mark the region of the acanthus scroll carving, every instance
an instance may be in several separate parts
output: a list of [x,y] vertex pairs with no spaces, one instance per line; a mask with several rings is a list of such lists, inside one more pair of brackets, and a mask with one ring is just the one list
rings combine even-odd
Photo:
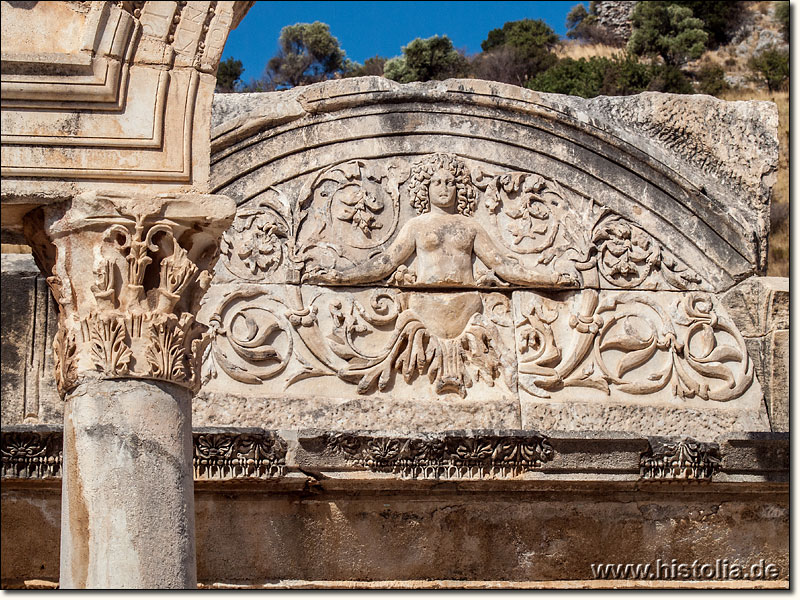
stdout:
[[[82,376],[151,378],[162,380],[193,388],[198,386],[198,357],[208,340],[206,328],[194,320],[200,299],[211,281],[210,270],[218,254],[216,241],[233,217],[233,203],[223,196],[122,196],[93,192],[76,197],[66,211],[48,217],[45,233],[56,250],[52,276],[48,280],[60,307],[60,326],[54,342],[57,384],[63,393],[73,387]],[[49,253],[39,252],[40,258]]]
[[[695,291],[675,297],[669,302],[642,292],[609,292],[601,294],[593,290],[584,290],[577,303],[578,311],[568,314],[545,298],[531,296],[528,303],[520,301],[519,311],[524,317],[517,323],[520,387],[535,396],[548,397],[555,391],[568,387],[594,388],[608,394],[613,390],[645,397],[667,389],[672,397],[727,402],[742,396],[754,380],[754,371],[743,338],[731,321],[718,314],[716,305],[710,294]],[[553,332],[557,321],[569,324],[559,326],[559,337]]]

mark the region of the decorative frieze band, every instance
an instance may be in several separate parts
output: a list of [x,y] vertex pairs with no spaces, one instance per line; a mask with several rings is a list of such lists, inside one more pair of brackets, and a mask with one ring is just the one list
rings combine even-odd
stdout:
[[195,480],[243,479],[265,479],[284,476],[286,472],[286,458],[287,446],[284,440],[271,433],[204,433],[194,432],[193,464]]
[[2,459],[2,466],[0,472],[4,479],[36,479],[61,478],[63,440],[61,431],[15,431],[9,432],[3,431],[0,452]]
[[[593,436],[549,437],[534,431],[475,430],[409,435],[394,435],[389,433],[317,431],[297,432],[296,447],[276,431],[252,428],[198,428],[193,431],[193,468],[195,481],[270,480],[282,478],[299,469],[304,473],[358,470],[393,475],[402,479],[434,480],[461,479],[490,481],[515,478],[527,472],[538,471],[537,478],[546,480],[552,473],[561,480],[567,473],[586,481],[608,478],[610,464],[618,474],[625,473],[628,481],[643,480],[658,482],[685,481],[710,481],[719,476],[728,482],[788,481],[789,451],[789,434],[751,434],[715,443],[672,437],[642,439]],[[62,476],[62,430],[47,426],[12,426],[0,432],[3,480],[35,480],[58,479]]]
[[349,464],[366,468],[375,472],[391,473],[406,478],[431,478],[440,479],[463,478],[496,478],[515,477],[539,467],[553,458],[555,452],[546,437],[534,432],[511,436],[450,434],[403,437],[356,435],[345,433],[327,434],[325,438],[327,452],[343,457]]

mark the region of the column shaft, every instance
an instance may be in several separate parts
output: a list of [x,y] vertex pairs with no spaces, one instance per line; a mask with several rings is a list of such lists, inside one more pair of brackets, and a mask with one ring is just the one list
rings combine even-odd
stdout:
[[164,382],[128,379],[124,380],[101,380],[81,384],[67,395],[64,422],[64,458],[62,495],[61,588],[196,588],[191,416],[191,392],[179,386]]

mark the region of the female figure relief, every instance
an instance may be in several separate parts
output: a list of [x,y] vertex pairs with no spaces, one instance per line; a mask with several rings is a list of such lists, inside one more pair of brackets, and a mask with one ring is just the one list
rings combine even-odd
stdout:
[[321,270],[309,272],[309,280],[317,283],[350,284],[366,283],[386,278],[416,252],[416,286],[459,286],[475,284],[472,263],[473,253],[500,277],[511,283],[549,287],[574,287],[577,283],[572,275],[536,272],[522,267],[517,261],[500,250],[480,223],[471,217],[475,209],[475,193],[467,166],[456,156],[445,154],[431,154],[412,166],[410,187],[411,203],[419,214],[405,223],[394,241],[384,253],[357,265],[340,270]]

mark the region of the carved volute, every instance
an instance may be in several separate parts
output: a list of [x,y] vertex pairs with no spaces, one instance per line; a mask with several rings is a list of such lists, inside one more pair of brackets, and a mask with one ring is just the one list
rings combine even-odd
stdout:
[[43,272],[50,274],[47,280],[60,309],[59,330],[54,341],[57,386],[63,396],[83,378],[146,378],[166,381],[196,390],[198,383],[198,359],[207,340],[206,328],[195,320],[200,301],[211,280],[211,270],[217,258],[219,235],[229,226],[235,206],[226,196],[200,195],[126,195],[92,192],[77,196],[68,206],[42,209],[26,218],[26,229]]

